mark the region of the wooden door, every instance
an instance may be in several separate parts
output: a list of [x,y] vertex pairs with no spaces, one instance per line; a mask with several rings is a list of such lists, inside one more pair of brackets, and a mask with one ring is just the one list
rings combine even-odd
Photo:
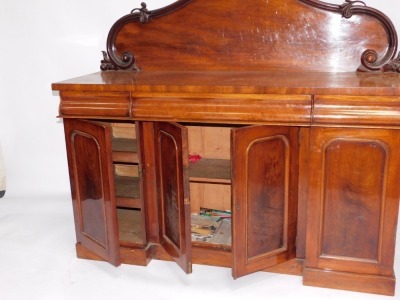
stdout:
[[191,241],[189,188],[188,169],[189,165],[188,158],[188,146],[187,129],[181,125],[173,123],[157,122],[155,125],[155,130],[157,189],[159,209],[160,239],[160,243],[183,270],[187,273],[191,273],[192,268],[191,263]]
[[[310,145],[309,194],[308,198],[305,282],[314,283],[329,275],[336,276],[335,281],[330,278],[325,279],[331,286],[338,282],[338,276],[342,276],[341,287],[366,291],[373,286],[371,282],[378,279],[380,275],[385,276],[389,285],[394,286],[393,270],[396,228],[400,193],[400,157],[398,153],[400,146],[400,132],[396,130],[369,129],[319,128],[313,128],[311,132]],[[355,277],[360,286],[350,280],[350,273],[359,273]],[[342,284],[353,285],[346,287]]]
[[115,202],[111,144],[111,128],[106,124],[73,119],[64,119],[64,123],[70,179],[77,241],[81,245],[114,265],[120,265],[120,259],[118,229]]
[[298,140],[299,129],[294,127],[253,126],[232,130],[232,170],[233,220],[232,224],[233,236],[232,254],[233,258],[233,277],[236,278],[286,261],[295,257],[295,248],[297,213],[298,157],[299,149]]

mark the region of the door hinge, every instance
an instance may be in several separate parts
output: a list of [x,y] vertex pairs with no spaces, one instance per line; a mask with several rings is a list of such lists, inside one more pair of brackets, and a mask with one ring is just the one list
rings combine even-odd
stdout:
[[142,164],[140,162],[138,165],[138,174],[139,178],[140,178],[142,179],[145,174],[145,169],[144,169]]
[[184,201],[184,205],[190,205],[190,198],[185,198]]

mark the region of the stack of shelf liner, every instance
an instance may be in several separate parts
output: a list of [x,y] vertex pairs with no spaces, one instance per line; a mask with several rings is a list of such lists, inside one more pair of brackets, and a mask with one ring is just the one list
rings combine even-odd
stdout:
[[199,214],[193,213],[191,215],[191,223],[192,241],[205,242],[215,244],[220,244],[231,245],[231,211],[223,211],[210,209],[206,209],[202,208]]

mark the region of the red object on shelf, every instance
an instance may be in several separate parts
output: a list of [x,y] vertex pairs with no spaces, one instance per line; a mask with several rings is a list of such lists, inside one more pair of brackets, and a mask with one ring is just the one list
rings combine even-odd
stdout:
[[195,163],[201,159],[201,156],[198,154],[193,154],[189,155],[189,162],[191,163]]

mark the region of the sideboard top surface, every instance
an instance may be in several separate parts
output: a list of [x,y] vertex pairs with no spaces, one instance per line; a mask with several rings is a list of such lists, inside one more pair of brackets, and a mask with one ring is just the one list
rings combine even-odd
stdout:
[[323,72],[296,72],[228,71],[178,71],[174,72],[162,71],[121,71],[111,72],[99,72],[53,84],[53,90],[66,91],[126,92],[171,93],[193,93],[260,94],[321,94],[387,96],[400,96],[400,73],[377,73],[345,72],[341,73]]

